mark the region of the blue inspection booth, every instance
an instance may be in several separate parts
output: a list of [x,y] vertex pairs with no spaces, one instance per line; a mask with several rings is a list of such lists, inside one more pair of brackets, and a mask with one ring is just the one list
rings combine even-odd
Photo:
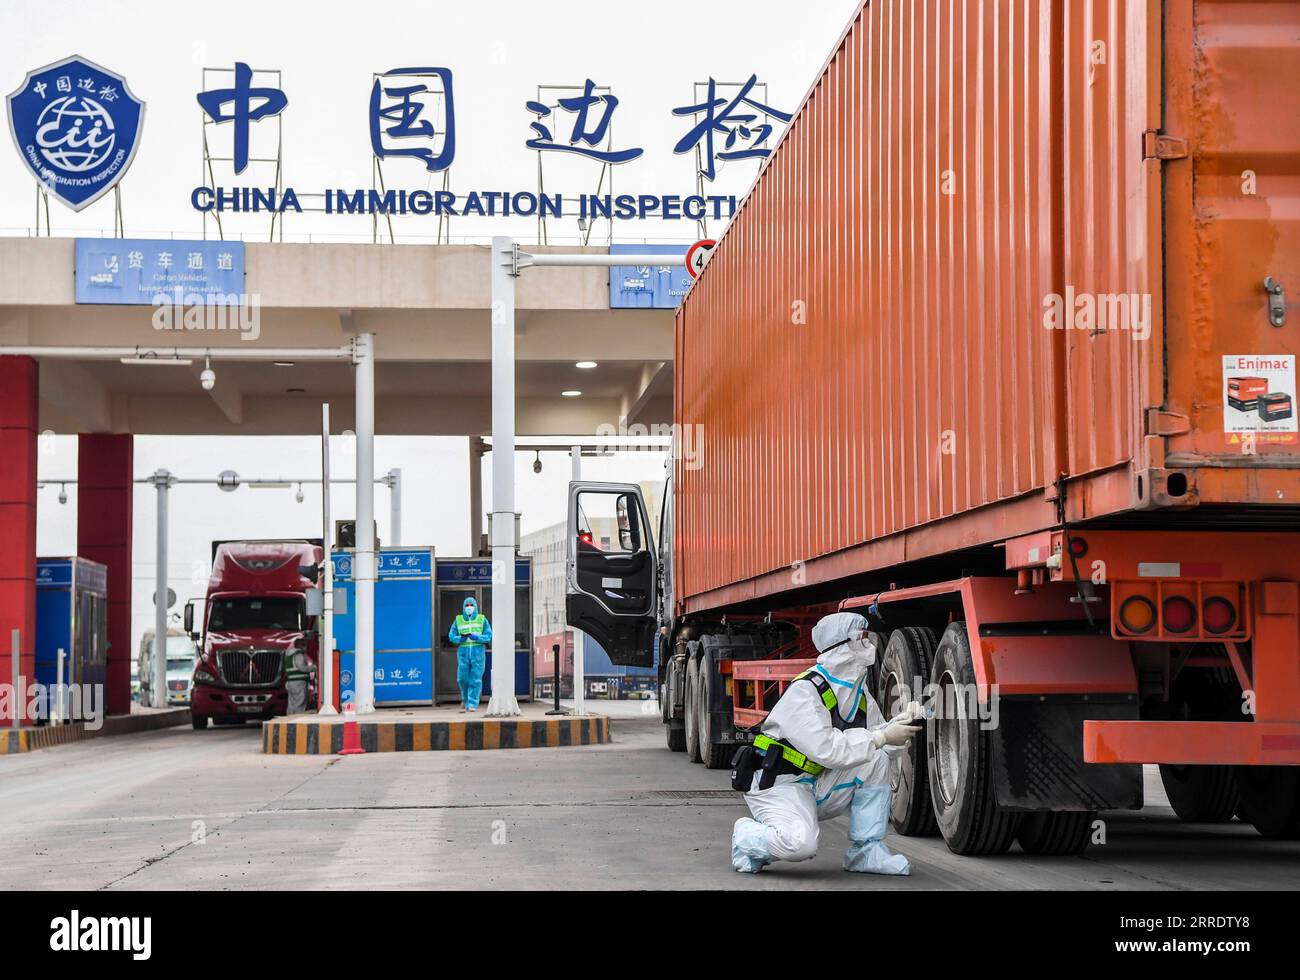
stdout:
[[36,592],[35,681],[51,689],[57,682],[58,650],[65,652],[63,683],[87,686],[106,684],[107,638],[107,570],[103,564],[77,557],[37,558]]
[[[421,705],[459,701],[456,648],[447,634],[466,597],[473,596],[491,623],[492,619],[492,564],[490,559],[436,558],[432,548],[381,547],[375,589],[375,704],[384,706]],[[350,701],[355,691],[355,639],[353,559],[352,551],[335,551],[332,556],[334,568],[334,639],[339,655],[341,704]],[[515,570],[516,620],[516,696],[522,700],[532,700],[532,558],[518,557]],[[487,651],[483,691],[484,698],[491,696],[491,646]]]
[[[492,561],[486,558],[438,558],[437,566],[438,651],[436,669],[436,696],[439,703],[458,702],[460,697],[456,678],[458,651],[447,635],[456,615],[461,612],[465,598],[473,596],[495,630],[496,626],[492,605]],[[515,692],[518,700],[532,701],[532,557],[517,557],[515,571]],[[485,699],[491,695],[492,644],[488,644],[482,694]]]
[[[375,589],[374,640],[375,703],[379,705],[428,705],[434,703],[434,659],[436,628],[434,598],[434,548],[383,547],[379,551]],[[355,584],[353,580],[353,552],[336,550],[332,555],[334,582],[334,641],[339,654],[341,704],[352,700],[355,688]]]

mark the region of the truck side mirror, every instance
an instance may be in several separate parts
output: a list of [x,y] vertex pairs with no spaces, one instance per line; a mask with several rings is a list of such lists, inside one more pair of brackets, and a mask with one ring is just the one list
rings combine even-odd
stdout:
[[188,634],[193,635],[194,605],[192,599],[186,603],[183,613],[183,623],[184,629]]
[[298,567],[298,571],[300,575],[314,583],[318,581],[320,574],[320,568],[316,565],[303,565]]

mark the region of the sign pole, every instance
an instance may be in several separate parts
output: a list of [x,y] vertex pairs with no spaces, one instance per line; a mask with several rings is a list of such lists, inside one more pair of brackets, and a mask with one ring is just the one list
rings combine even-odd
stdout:
[[492,650],[492,692],[486,713],[492,717],[518,716],[520,712],[515,693],[515,468],[515,279],[518,274],[516,241],[499,235],[491,240],[491,346],[492,368],[491,416],[493,443],[491,532],[493,629]]
[[152,704],[154,708],[164,708],[166,704],[166,678],[168,579],[167,569],[168,555],[168,495],[172,480],[171,474],[165,469],[160,469],[154,474],[153,481],[157,491],[156,516],[156,559],[154,641],[153,657]]
[[330,445],[330,432],[329,403],[322,403],[322,539],[324,547],[324,557],[322,573],[322,604],[318,656],[318,689],[320,704],[317,712],[322,715],[335,715],[334,699],[337,693],[334,687],[333,594],[333,566],[332,559],[333,539],[331,518]]

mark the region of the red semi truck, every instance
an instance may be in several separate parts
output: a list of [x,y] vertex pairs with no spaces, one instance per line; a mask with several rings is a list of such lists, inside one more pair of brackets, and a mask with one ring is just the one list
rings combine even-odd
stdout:
[[249,719],[259,720],[286,714],[288,701],[287,674],[290,666],[308,673],[307,703],[316,702],[315,668],[318,650],[315,617],[307,614],[306,594],[315,585],[324,549],[317,543],[300,540],[221,542],[216,544],[200,629],[195,628],[193,603],[185,607],[185,628],[200,646],[191,689],[191,715],[194,729],[206,728],[210,717],[215,724],[240,724]]
[[[1117,0],[1020,4],[886,1],[862,6],[677,313],[674,400],[678,447],[656,542],[636,485],[570,485],[567,621],[597,638],[617,663],[649,664],[654,630],[662,630],[661,703],[669,748],[719,768],[811,656],[810,625],[832,609],[860,610],[880,636],[875,691],[887,717],[898,703],[922,695],[934,710],[924,736],[896,761],[892,823],[901,834],[942,834],[955,853],[1073,853],[1088,846],[1099,811],[1143,806],[1142,764],[1157,764],[1174,811],[1188,821],[1247,820],[1266,836],[1300,837],[1300,438],[1293,418],[1270,421],[1235,410],[1244,377],[1293,399],[1300,318],[1285,289],[1300,289],[1300,217],[1288,204],[1300,179],[1300,112],[1276,113],[1277,77],[1300,78],[1300,47],[1276,42],[1278,24],[1300,25],[1300,3],[1271,3],[1266,23],[1248,3]],[[619,521],[620,541],[598,549],[587,531],[608,518]]]

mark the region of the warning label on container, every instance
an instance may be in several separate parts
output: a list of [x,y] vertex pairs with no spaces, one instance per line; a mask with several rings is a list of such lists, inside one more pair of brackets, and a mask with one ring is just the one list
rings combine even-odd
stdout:
[[1283,444],[1300,442],[1296,410],[1296,376],[1294,355],[1224,355],[1223,363],[1224,430],[1229,445],[1239,445],[1253,441],[1258,444]]

